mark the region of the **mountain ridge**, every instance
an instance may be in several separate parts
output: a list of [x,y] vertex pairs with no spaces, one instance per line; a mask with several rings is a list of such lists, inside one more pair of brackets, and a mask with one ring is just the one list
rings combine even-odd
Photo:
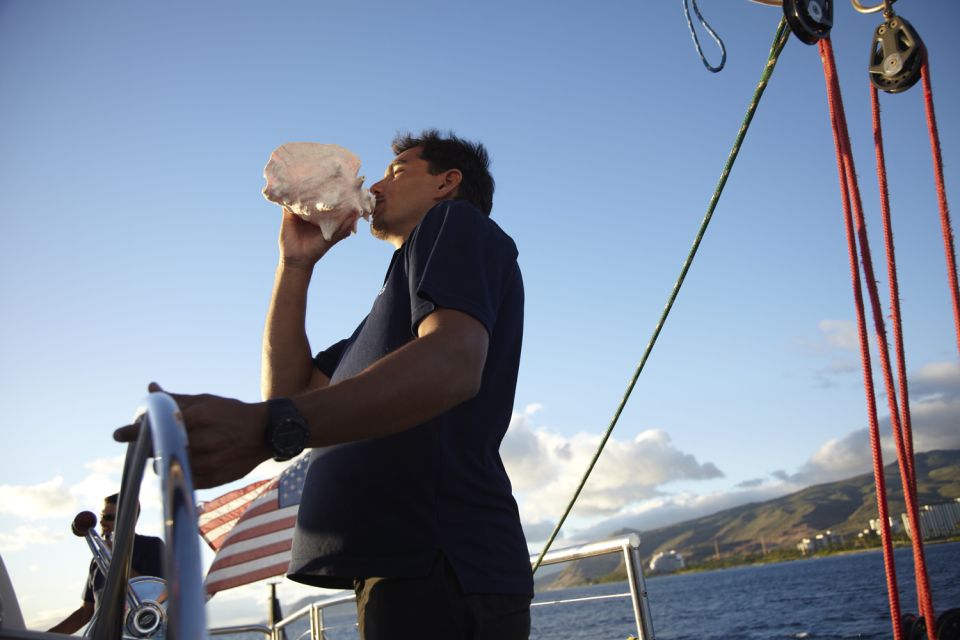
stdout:
[[[719,552],[721,556],[743,556],[779,548],[792,548],[805,537],[812,537],[827,530],[846,536],[858,533],[869,526],[869,520],[877,518],[874,476],[872,472],[843,480],[810,486],[790,494],[769,500],[744,504],[698,518],[646,531],[626,528],[612,532],[610,538],[635,533],[641,536],[641,556],[645,566],[656,552],[674,549],[683,554],[689,565],[701,562]],[[919,505],[949,501],[960,497],[960,450],[941,450],[914,454]],[[576,561],[548,580],[538,581],[538,588],[559,588],[598,580],[623,569],[621,557],[607,556]],[[890,515],[897,519],[905,509],[898,465],[896,461],[885,466],[884,473]]]

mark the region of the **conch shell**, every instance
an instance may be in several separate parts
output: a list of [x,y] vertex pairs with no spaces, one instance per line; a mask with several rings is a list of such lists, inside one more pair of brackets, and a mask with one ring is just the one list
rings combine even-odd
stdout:
[[303,219],[320,227],[323,237],[328,241],[347,218],[353,218],[353,231],[356,232],[356,221],[361,217],[368,219],[374,208],[375,198],[368,189],[363,188],[364,176],[357,176],[361,164],[359,158],[348,150],[337,145],[306,142],[285,143],[274,150],[264,170],[265,186],[262,191],[265,198],[286,208]]

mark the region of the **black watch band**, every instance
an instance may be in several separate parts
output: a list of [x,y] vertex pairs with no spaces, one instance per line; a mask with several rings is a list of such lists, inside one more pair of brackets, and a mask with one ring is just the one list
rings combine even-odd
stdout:
[[273,460],[278,461],[286,461],[300,454],[307,445],[310,427],[289,398],[276,398],[267,401],[268,415],[268,422],[265,433],[266,444],[273,453]]

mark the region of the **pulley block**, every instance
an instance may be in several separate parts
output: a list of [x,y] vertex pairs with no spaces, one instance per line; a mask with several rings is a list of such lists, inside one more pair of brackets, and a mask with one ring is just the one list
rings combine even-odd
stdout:
[[918,81],[926,54],[924,45],[916,32],[908,22],[900,16],[891,16],[875,30],[870,59],[869,72],[871,81],[875,87],[888,93],[897,93],[905,91],[914,85]]
[[803,42],[807,44],[814,44],[821,39],[829,35],[833,22],[833,0],[783,0],[783,11],[789,25],[794,34]]

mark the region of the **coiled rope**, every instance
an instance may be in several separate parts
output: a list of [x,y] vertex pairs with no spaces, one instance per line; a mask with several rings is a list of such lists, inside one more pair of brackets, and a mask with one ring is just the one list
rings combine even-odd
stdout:
[[781,53],[789,38],[790,31],[785,18],[781,18],[763,71],[722,172],[690,251],[684,263],[663,311],[634,373],[606,431],[575,492],[544,546],[533,567],[533,572],[538,569],[570,513],[585,485],[622,413],[671,310],[708,226],[754,115]]
[[[710,26],[703,17],[699,10],[696,0],[683,0],[683,6],[686,19],[690,33],[700,58],[705,68],[714,73],[721,71],[725,65],[726,57],[726,50],[723,42],[715,31]],[[691,18],[689,8],[689,3],[692,3],[694,11],[699,21],[716,43],[720,49],[721,53],[721,59],[719,65],[713,66],[708,62],[702,49]]]

